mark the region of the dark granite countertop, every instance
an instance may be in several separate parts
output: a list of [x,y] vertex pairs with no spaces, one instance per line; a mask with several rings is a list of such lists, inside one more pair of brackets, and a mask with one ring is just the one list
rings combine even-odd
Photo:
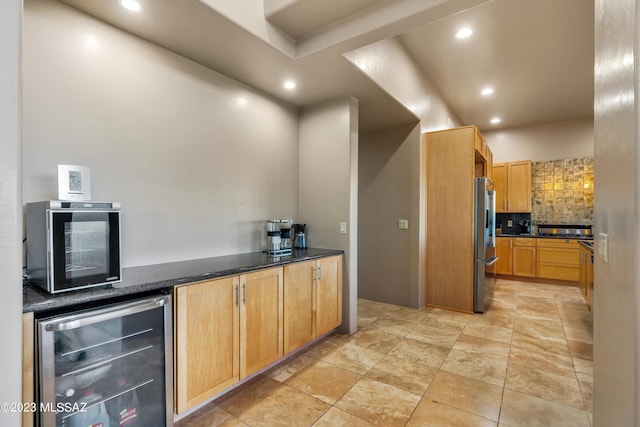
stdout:
[[542,236],[527,234],[511,234],[507,233],[499,234],[501,233],[497,234],[496,233],[496,237],[521,237],[526,238],[549,239],[564,239],[583,241],[588,242],[593,241],[593,236],[585,236],[577,238],[562,236]]
[[593,248],[594,243],[593,240],[579,240],[578,243],[589,250],[593,253],[594,249]]
[[52,295],[39,288],[29,284],[24,286],[23,293],[23,312],[40,312],[59,309],[72,306],[125,297],[152,291],[170,290],[174,286],[219,277],[235,275],[266,268],[329,256],[343,254],[343,250],[312,248],[304,250],[294,250],[293,254],[288,256],[272,257],[263,252],[257,252],[167,263],[152,265],[123,268],[123,279],[121,283],[68,292]]

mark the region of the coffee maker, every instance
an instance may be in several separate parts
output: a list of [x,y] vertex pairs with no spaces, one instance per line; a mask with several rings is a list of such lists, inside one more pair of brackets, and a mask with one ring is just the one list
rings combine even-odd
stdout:
[[297,249],[307,249],[306,228],[306,224],[293,224],[293,226],[295,233],[294,247]]
[[277,256],[290,255],[292,252],[291,228],[293,223],[293,219],[271,219],[267,221],[267,248],[265,252],[270,256]]

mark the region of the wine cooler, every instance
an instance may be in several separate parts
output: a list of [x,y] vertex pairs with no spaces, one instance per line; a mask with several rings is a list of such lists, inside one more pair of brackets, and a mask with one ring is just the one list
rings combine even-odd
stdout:
[[114,427],[173,426],[172,395],[172,348],[171,297],[167,295],[156,295],[37,320],[38,348],[38,367],[39,425],[43,427],[81,427],[91,426]]

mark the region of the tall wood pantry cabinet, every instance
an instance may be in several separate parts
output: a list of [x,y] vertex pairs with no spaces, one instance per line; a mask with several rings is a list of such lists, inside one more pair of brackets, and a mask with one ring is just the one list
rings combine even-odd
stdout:
[[531,183],[532,163],[527,159],[522,161],[503,163],[494,163],[492,169],[492,178],[496,192],[496,212],[525,213],[531,212],[531,204],[532,195]]
[[491,153],[475,125],[460,128],[426,133],[426,140],[426,305],[473,313],[474,305],[474,198],[475,178],[488,175],[491,165]]
[[204,401],[283,356],[283,267],[276,267],[246,274],[175,287],[175,345],[174,356],[176,384],[176,411],[180,413],[200,402]]

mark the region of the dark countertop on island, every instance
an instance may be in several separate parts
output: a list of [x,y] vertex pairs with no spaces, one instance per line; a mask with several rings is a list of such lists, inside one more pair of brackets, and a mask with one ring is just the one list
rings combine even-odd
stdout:
[[256,252],[150,265],[124,268],[122,274],[123,278],[122,282],[111,285],[102,286],[52,295],[37,287],[29,284],[25,285],[23,291],[23,312],[41,312],[60,309],[72,306],[93,303],[142,294],[147,292],[169,290],[174,286],[210,279],[241,274],[257,270],[299,262],[328,256],[344,254],[343,250],[312,248],[304,250],[294,250],[292,255],[275,257],[268,256],[263,252]]

